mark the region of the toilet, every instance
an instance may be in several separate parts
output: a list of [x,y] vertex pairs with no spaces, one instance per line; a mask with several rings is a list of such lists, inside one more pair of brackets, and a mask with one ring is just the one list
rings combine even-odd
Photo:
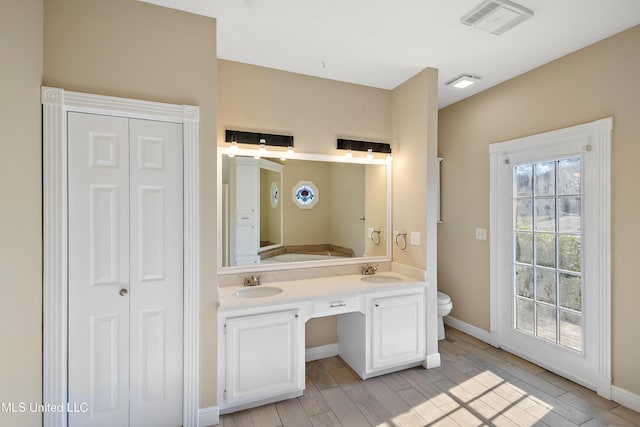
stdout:
[[438,291],[437,293],[438,313],[438,340],[442,340],[445,339],[445,334],[443,318],[451,312],[453,305],[450,297],[446,294],[442,292]]

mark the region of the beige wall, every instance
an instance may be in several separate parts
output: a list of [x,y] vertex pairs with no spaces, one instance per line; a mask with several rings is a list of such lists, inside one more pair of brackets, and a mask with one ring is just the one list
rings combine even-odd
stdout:
[[330,200],[331,204],[330,219],[330,243],[342,247],[352,249],[357,256],[364,256],[364,232],[365,222],[360,218],[365,218],[365,165],[361,165],[341,163],[331,163],[330,168]]
[[439,288],[451,295],[454,306],[452,316],[483,329],[489,330],[489,241],[474,240],[474,228],[489,226],[489,173],[488,144],[583,123],[610,116],[614,117],[613,146],[613,280],[612,284],[613,342],[612,364],[614,385],[640,395],[640,371],[637,365],[640,355],[637,327],[640,323],[638,274],[636,268],[640,234],[638,185],[640,174],[637,162],[640,157],[640,86],[637,81],[640,70],[640,25],[555,61],[440,111],[439,153],[444,159],[442,166],[442,223],[439,227]]
[[[285,164],[283,183],[282,199],[284,228],[284,245],[322,244],[329,243],[331,205],[329,197],[330,176],[328,172],[329,165],[324,162],[315,162],[288,160]],[[299,209],[292,199],[292,189],[301,180],[313,182],[319,190],[318,202],[310,209]]]
[[[281,178],[283,173],[261,168],[260,175],[260,240],[275,243],[282,243],[282,210],[283,202],[281,193],[282,189]],[[280,192],[279,196],[280,198],[275,209],[271,203],[271,187],[272,183],[276,183]]]
[[[43,33],[43,0],[7,0],[2,2],[0,14],[0,57],[2,61],[0,76],[2,99],[0,110],[2,121],[0,129],[0,265],[0,340],[2,347],[0,354],[0,403],[41,402],[42,385],[41,374],[42,335],[41,330],[42,279],[41,261],[41,130],[40,86],[42,77]],[[41,415],[27,411],[26,413],[0,413],[0,424],[19,427],[41,425]]]
[[295,135],[295,150],[299,152],[330,154],[344,154],[335,149],[337,137],[351,137],[368,140],[384,140],[388,138],[390,126],[389,103],[389,91],[286,72],[223,60],[218,60],[218,145],[224,145],[224,129],[252,130]]
[[215,194],[216,76],[216,20],[131,0],[46,0],[44,30],[44,84],[69,90],[179,104],[192,104],[200,107],[200,216],[201,220],[200,357],[200,406],[207,407],[216,404],[216,344],[215,340],[216,316],[215,222],[216,214]]
[[387,224],[386,220],[387,216],[386,208],[387,202],[387,172],[385,167],[374,165],[367,165],[365,171],[365,200],[366,226],[381,230],[379,243],[376,236],[376,243],[367,235],[365,242],[365,254],[369,256],[382,256],[386,255],[386,238]]
[[[393,244],[393,261],[423,269],[427,269],[427,253],[426,248],[427,234],[427,163],[428,145],[436,146],[437,107],[429,98],[437,98],[437,70],[427,68],[393,90],[391,100],[393,151],[393,229],[406,234],[407,244],[406,249],[401,250],[397,245]],[[421,243],[418,247],[409,244],[411,231],[421,233]]]

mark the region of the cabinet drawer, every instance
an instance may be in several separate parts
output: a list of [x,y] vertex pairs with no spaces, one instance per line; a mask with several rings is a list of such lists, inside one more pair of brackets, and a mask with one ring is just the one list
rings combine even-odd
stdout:
[[251,225],[255,224],[256,216],[253,214],[237,214],[236,217],[236,225]]
[[313,302],[312,311],[313,316],[316,317],[338,314],[356,311],[362,311],[360,301],[356,295],[352,297],[339,298],[317,301]]

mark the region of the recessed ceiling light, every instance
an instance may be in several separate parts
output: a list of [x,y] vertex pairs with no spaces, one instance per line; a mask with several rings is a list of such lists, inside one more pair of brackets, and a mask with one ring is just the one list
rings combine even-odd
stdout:
[[480,79],[480,77],[471,75],[461,75],[450,81],[445,84],[458,88],[465,88],[473,84]]

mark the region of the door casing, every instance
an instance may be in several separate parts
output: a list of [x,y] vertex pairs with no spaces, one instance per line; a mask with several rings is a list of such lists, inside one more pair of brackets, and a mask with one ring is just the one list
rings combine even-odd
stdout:
[[[43,401],[50,405],[67,405],[68,321],[68,261],[67,124],[67,113],[71,111],[177,123],[183,124],[183,228],[184,239],[183,254],[184,306],[183,337],[183,426],[197,426],[199,421],[199,374],[198,359],[199,337],[199,158],[199,108],[195,106],[168,104],[67,91],[59,88],[41,87],[41,100],[43,107],[43,380]],[[67,415],[65,411],[52,411],[43,413],[43,426],[67,427]]]
[[[535,151],[535,156],[542,160],[558,156],[558,146],[563,144],[574,145],[576,140],[584,140],[583,150],[589,153],[594,171],[588,178],[588,186],[597,190],[589,196],[588,205],[583,208],[598,210],[598,221],[589,225],[585,235],[589,242],[585,247],[585,255],[595,262],[589,263],[587,275],[599,285],[596,292],[590,299],[593,303],[584,310],[593,311],[595,321],[591,326],[593,331],[591,348],[594,356],[595,381],[585,385],[592,388],[601,396],[610,399],[611,393],[611,134],[613,126],[613,118],[605,118],[593,122],[490,145],[490,224],[492,235],[490,242],[490,312],[491,344],[497,347],[501,346],[500,330],[504,327],[500,314],[500,308],[512,303],[504,299],[502,290],[505,286],[505,269],[511,269],[506,264],[512,262],[511,246],[512,230],[507,230],[501,225],[511,223],[509,207],[504,205],[503,193],[511,189],[512,177],[502,173],[502,166],[522,153]],[[545,365],[544,361],[530,360],[552,371],[555,367]],[[567,154],[571,154],[573,148],[569,148]]]

